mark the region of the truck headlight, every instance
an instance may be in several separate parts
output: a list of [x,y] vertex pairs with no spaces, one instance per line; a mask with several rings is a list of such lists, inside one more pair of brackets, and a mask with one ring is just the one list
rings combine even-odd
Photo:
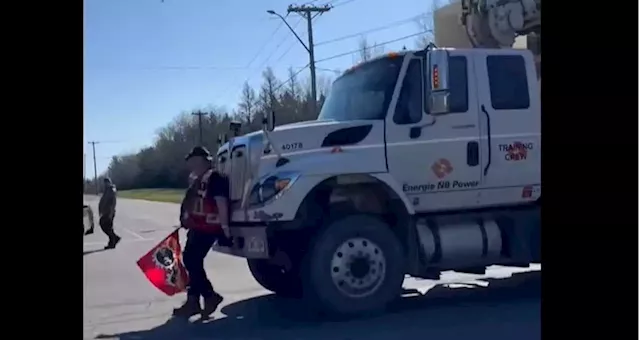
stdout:
[[267,202],[279,198],[298,178],[300,174],[288,172],[284,172],[266,176],[259,181],[252,189],[249,199],[249,206],[253,206],[266,203]]

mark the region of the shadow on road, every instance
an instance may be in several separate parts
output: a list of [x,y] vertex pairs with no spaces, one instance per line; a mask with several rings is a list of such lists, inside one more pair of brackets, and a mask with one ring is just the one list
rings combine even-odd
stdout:
[[489,287],[449,288],[438,286],[422,296],[403,297],[394,304],[386,314],[377,317],[340,322],[330,322],[310,315],[299,301],[277,298],[273,295],[267,295],[238,302],[224,307],[221,312],[228,316],[221,319],[188,324],[183,321],[172,320],[153,329],[112,335],[98,335],[98,339],[113,338],[123,340],[143,339],[148,340],[173,339],[272,339],[276,340],[293,339],[350,339],[394,339],[399,340],[404,337],[427,338],[442,340],[459,340],[474,338],[490,338],[494,340],[540,340],[540,292],[541,288],[540,271],[512,275],[509,279],[487,280]]
[[105,251],[106,250],[108,249],[100,248],[102,249],[97,249],[93,250],[83,251],[83,256],[84,256]]

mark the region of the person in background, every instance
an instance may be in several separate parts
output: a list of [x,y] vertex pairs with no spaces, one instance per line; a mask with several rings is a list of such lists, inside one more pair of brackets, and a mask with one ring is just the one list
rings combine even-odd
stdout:
[[[205,147],[197,146],[185,157],[189,169],[194,176],[182,202],[180,219],[182,227],[188,230],[186,243],[183,255],[183,261],[189,276],[189,283],[186,302],[179,308],[174,309],[174,316],[184,317],[188,318],[199,313],[205,318],[212,314],[223,300],[222,296],[215,291],[207,277],[204,267],[204,260],[216,240],[225,240],[228,236],[229,212],[229,183],[227,178],[216,171],[212,163],[212,156]],[[202,307],[201,303],[201,297],[204,303]]]
[[105,177],[103,180],[104,186],[104,191],[99,201],[98,212],[99,210],[99,224],[103,232],[107,235],[109,239],[105,249],[114,249],[121,239],[114,231],[114,222],[116,207],[116,189],[110,178]]

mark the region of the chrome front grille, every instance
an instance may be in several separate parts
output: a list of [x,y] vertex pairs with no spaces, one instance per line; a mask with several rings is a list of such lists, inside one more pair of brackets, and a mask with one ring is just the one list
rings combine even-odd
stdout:
[[248,151],[246,145],[234,145],[232,148],[232,156],[230,160],[230,167],[228,175],[230,182],[230,197],[232,201],[242,200],[245,182],[248,176],[249,162]]
[[[245,194],[251,187],[258,174],[258,169],[262,152],[264,148],[262,144],[262,133],[253,133],[247,136],[236,137],[231,142],[222,146],[218,154],[218,166],[221,172],[228,176],[230,184],[230,198],[235,209],[240,208],[240,204]],[[229,152],[229,147],[231,147],[231,158]]]

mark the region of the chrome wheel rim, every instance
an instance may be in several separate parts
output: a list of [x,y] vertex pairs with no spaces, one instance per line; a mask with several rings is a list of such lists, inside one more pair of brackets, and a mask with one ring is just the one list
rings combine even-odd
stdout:
[[359,298],[374,294],[383,283],[386,269],[386,260],[384,254],[378,245],[365,238],[360,237],[349,239],[341,244],[334,253],[332,258],[330,270],[333,283],[340,292],[348,297]]

